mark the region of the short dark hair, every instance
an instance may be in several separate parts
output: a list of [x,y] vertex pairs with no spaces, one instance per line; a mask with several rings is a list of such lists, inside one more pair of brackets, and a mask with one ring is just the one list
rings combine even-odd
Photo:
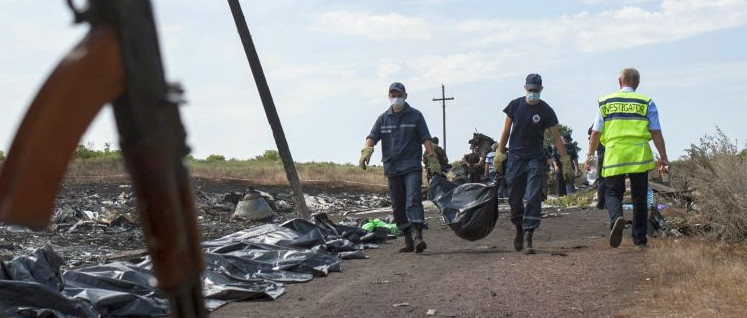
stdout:
[[636,88],[640,83],[640,74],[638,70],[634,68],[630,67],[622,70],[619,77],[622,83],[631,87]]

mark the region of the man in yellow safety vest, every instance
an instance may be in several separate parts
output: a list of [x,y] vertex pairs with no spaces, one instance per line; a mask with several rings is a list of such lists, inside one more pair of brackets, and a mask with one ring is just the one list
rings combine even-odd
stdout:
[[589,169],[591,160],[599,142],[606,147],[601,173],[607,189],[605,196],[606,206],[610,216],[611,232],[609,238],[610,246],[615,248],[620,245],[625,224],[622,207],[622,201],[625,190],[625,180],[626,176],[630,179],[631,195],[633,203],[632,238],[636,247],[645,247],[647,243],[647,211],[648,171],[653,170],[656,165],[649,141],[653,140],[655,146],[660,156],[660,165],[669,166],[657,108],[651,97],[636,92],[640,82],[640,74],[636,68],[624,68],[619,77],[619,91],[606,95],[598,100],[598,110],[591,134],[585,168]]

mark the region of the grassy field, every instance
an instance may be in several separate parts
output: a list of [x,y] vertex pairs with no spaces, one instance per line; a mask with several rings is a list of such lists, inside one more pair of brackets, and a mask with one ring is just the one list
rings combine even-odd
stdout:
[[[281,161],[276,160],[252,159],[250,160],[186,160],[185,162],[193,177],[215,179],[244,180],[258,185],[283,186],[289,184]],[[296,169],[302,184],[313,185],[333,185],[346,186],[362,190],[371,189],[381,190],[386,188],[386,180],[383,174],[382,167],[370,166],[364,171],[357,166],[349,164],[343,165],[325,162],[312,162],[308,163],[296,163]],[[115,181],[128,179],[124,163],[119,156],[110,156],[84,159],[73,159],[68,169],[65,182],[72,183],[84,183],[100,181]]]

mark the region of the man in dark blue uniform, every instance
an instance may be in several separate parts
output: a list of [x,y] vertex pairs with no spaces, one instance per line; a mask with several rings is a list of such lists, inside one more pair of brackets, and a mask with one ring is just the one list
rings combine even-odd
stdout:
[[[544,141],[544,130],[550,129],[564,165],[563,175],[572,176],[570,159],[567,155],[557,127],[558,119],[552,108],[540,98],[540,93],[543,89],[541,76],[537,74],[529,74],[526,79],[525,89],[527,95],[512,100],[503,111],[507,115],[495,159],[497,168],[502,168],[496,162],[502,162],[506,157],[506,143],[510,142],[511,151],[506,164],[506,180],[508,185],[509,199],[509,204],[511,208],[511,219],[516,228],[516,235],[514,239],[514,246],[517,251],[521,251],[524,247],[524,241],[526,232],[526,254],[535,254],[532,242],[534,231],[539,227],[541,210],[542,192],[547,177]],[[526,196],[526,206],[523,201]]]
[[419,253],[426,249],[426,244],[422,236],[422,231],[425,224],[421,190],[422,186],[421,145],[425,145],[428,168],[434,174],[441,173],[441,167],[434,151],[430,133],[422,113],[405,102],[407,95],[404,84],[396,82],[390,85],[388,95],[391,105],[388,110],[380,115],[366,139],[359,162],[360,167],[365,170],[374,150],[373,146],[381,140],[382,147],[382,161],[384,165],[384,173],[388,180],[388,186],[392,204],[395,223],[403,231],[405,239],[405,245],[399,252],[414,252]]

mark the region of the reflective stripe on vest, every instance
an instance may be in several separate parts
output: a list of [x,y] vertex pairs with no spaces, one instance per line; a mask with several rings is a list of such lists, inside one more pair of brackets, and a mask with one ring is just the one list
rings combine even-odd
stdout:
[[604,121],[604,125],[600,141],[606,148],[601,175],[606,177],[630,173],[646,172],[655,168],[654,158],[649,143],[651,136],[647,114],[650,98],[640,93],[620,91],[605,96],[598,101],[600,111]]

